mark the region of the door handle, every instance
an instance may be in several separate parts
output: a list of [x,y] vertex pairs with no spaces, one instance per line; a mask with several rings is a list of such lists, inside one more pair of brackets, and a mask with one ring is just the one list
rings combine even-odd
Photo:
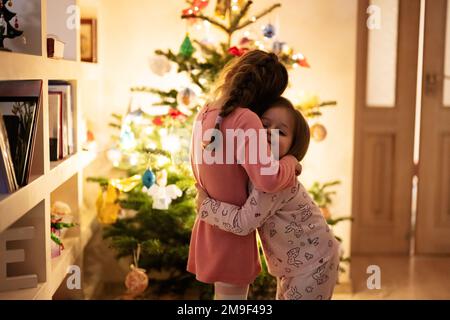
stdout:
[[437,84],[438,84],[438,78],[439,76],[435,73],[426,73],[425,78],[425,94],[428,95],[432,95],[435,93]]
[[434,94],[436,92],[436,88],[439,84],[441,82],[445,80],[450,80],[450,75],[439,73],[430,73],[430,72],[425,74],[425,86],[424,91],[425,89],[425,94],[430,95]]

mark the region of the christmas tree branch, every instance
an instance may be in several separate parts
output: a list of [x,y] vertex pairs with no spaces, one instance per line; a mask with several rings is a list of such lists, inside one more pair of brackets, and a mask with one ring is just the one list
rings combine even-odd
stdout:
[[229,34],[230,33],[230,29],[226,27],[226,26],[215,20],[209,17],[202,15],[189,14],[187,15],[182,15],[181,18],[184,19],[191,19],[191,18],[195,19],[199,19],[210,22],[213,26],[214,25]]
[[250,1],[247,1],[244,7],[239,13],[239,14],[235,16],[230,25],[230,36],[236,30],[237,30],[236,28],[243,17],[245,16],[253,2],[254,1],[248,0]]
[[282,4],[278,3],[271,6],[271,7],[263,11],[257,15],[248,20],[242,24],[236,27],[233,31],[233,32],[241,29],[253,23],[271,12],[275,9],[282,6],[280,5]]

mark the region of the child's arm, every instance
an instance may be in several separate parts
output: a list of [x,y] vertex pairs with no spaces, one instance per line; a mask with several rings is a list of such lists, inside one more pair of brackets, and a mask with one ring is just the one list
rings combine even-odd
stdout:
[[[256,134],[257,148],[253,147],[247,138],[243,146],[238,147],[237,153],[245,152],[245,161],[242,165],[249,177],[252,183],[256,189],[265,192],[274,193],[295,185],[296,181],[296,169],[299,169],[299,163],[295,157],[288,155],[279,160],[275,160],[271,159],[270,162],[265,164],[261,163],[260,154],[271,155],[270,147],[266,142],[266,136],[264,136],[264,141],[260,141],[259,131],[264,129],[260,119],[253,111],[247,110],[237,120],[236,127],[245,130],[256,130]],[[259,150],[263,145],[267,149],[262,152]],[[250,161],[252,157],[257,161]]]
[[198,187],[199,218],[209,224],[214,225],[225,231],[244,236],[249,234],[262,225],[268,217],[276,213],[278,209],[282,208],[284,201],[291,197],[295,187],[284,190],[276,194],[270,194],[259,191],[254,188],[244,205],[241,207],[209,198],[205,191]]

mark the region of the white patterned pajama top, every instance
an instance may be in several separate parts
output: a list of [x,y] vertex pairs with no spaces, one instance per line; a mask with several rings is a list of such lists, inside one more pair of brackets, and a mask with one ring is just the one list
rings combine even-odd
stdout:
[[301,183],[295,186],[272,194],[259,191],[250,186],[250,194],[245,204],[241,207],[208,198],[203,201],[200,210],[200,219],[221,229],[239,235],[246,235],[257,229],[259,234],[270,274],[277,277],[277,299],[297,300],[302,299],[330,299],[337,280],[339,265],[339,244],[329,227],[319,208],[313,201]]

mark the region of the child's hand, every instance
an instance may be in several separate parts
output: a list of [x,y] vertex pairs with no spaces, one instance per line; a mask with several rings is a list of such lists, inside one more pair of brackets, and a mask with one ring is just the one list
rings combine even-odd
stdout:
[[301,174],[302,170],[302,165],[299,163],[297,163],[295,170],[296,176],[299,176]]
[[197,189],[196,205],[197,212],[199,212],[201,205],[206,198],[208,198],[208,194],[198,183],[195,185]]

